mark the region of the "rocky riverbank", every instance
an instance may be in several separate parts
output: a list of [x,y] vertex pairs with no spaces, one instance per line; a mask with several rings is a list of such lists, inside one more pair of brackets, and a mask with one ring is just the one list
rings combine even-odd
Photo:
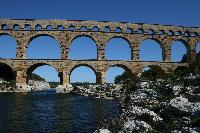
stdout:
[[191,132],[196,133],[200,132],[200,76],[189,76],[182,79],[171,79],[151,81],[150,80],[144,81],[139,81],[135,88],[137,88],[130,93],[124,97],[120,97],[119,101],[121,104],[121,110],[122,108],[121,115],[117,119],[103,123],[102,129],[95,132],[98,133],[105,133],[116,132],[121,133],[144,132],[170,132],[179,133],[179,132],[190,133]]

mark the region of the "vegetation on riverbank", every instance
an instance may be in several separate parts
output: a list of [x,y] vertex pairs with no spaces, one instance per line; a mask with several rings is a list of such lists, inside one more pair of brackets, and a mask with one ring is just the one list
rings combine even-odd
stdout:
[[197,59],[193,62],[195,65],[188,69],[182,70],[167,74],[164,79],[157,78],[155,72],[151,70],[146,71],[141,78],[134,83],[130,79],[129,74],[125,73],[120,76],[116,77],[116,83],[125,83],[125,87],[129,86],[128,87],[125,93],[118,99],[121,105],[121,115],[117,118],[111,121],[108,121],[102,124],[103,129],[109,129],[112,133],[118,132],[122,133],[143,132],[200,132],[200,69],[200,65],[196,65],[200,60],[200,54],[197,54]]

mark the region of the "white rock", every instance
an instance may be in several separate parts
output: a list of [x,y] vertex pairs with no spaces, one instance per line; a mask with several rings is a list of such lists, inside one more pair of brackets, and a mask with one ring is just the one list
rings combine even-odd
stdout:
[[150,125],[143,121],[136,120],[133,120],[126,122],[124,125],[123,131],[124,129],[127,133],[128,132],[132,133],[133,130],[139,131],[143,130],[144,131],[148,131],[152,130],[152,127]]
[[188,99],[181,96],[179,97],[177,97],[173,99],[170,101],[170,105],[180,110],[188,112],[194,113],[198,111],[200,111],[200,104],[199,102],[193,103],[189,102]]

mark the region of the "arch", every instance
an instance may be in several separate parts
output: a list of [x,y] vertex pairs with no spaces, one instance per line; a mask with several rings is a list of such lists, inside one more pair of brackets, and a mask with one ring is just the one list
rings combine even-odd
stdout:
[[176,70],[175,68],[173,72],[175,75],[184,76],[185,76],[191,73],[191,69],[187,68],[189,67],[183,66],[177,66]]
[[92,31],[97,32],[99,31],[99,28],[96,26],[95,25],[92,29]]
[[62,25],[58,25],[57,28],[57,30],[61,31],[65,29]]
[[75,27],[76,26],[70,25],[67,30],[70,31],[75,31],[76,30]]
[[133,33],[133,29],[131,28],[127,28],[126,31],[126,33],[130,33],[129,34]]
[[42,26],[38,24],[35,26],[35,30],[39,31],[40,30],[42,29]]
[[81,26],[80,31],[87,31],[87,27],[85,26]]
[[53,30],[53,29],[52,25],[47,25],[46,28],[46,30]]
[[130,41],[127,38],[123,37],[115,36],[111,38],[107,41],[105,48],[105,55],[106,59],[111,60],[131,60],[132,58],[132,49]]
[[[70,45],[69,52],[69,59],[76,60],[95,59],[95,60],[97,59],[97,55],[98,45],[97,45],[95,40],[90,36],[86,35],[82,34],[84,35],[78,35],[73,38]],[[89,51],[91,52],[88,52]]]
[[14,24],[13,26],[13,30],[19,30],[20,28],[21,27],[17,24]]
[[0,58],[16,58],[16,40],[12,35],[8,34],[4,33],[6,34],[2,33],[4,34],[0,34]]
[[[59,72],[57,68],[54,66],[50,64],[44,63],[36,63],[34,64],[33,64],[27,68],[26,72],[27,76],[27,83],[28,81],[28,80],[32,79],[32,74],[36,69],[41,67],[44,66],[49,66],[50,68],[54,68],[52,69],[56,71],[54,72],[57,72],[57,76]],[[46,73],[49,73],[47,69],[49,68],[43,68],[47,71],[43,71],[39,73],[41,74],[42,73],[48,74]],[[53,77],[52,76],[48,76],[49,79]],[[57,80],[58,82],[58,79]]]
[[116,27],[115,32],[120,33],[122,32],[122,29],[120,27]]
[[[91,82],[92,81],[88,81],[91,80],[93,79],[88,79],[90,80],[86,79],[88,78],[84,76],[83,78],[82,78],[80,74],[78,75],[80,76],[75,76],[83,79],[80,80],[83,80],[80,82],[84,83],[83,82],[96,83],[97,81],[97,73],[95,69],[91,66],[87,64],[77,64],[79,65],[75,65],[70,71],[69,80],[70,83],[75,83],[71,81],[75,79],[71,79],[74,78],[72,76],[74,75],[72,75],[75,69],[76,71],[77,68],[81,68],[81,66],[84,73],[85,71],[85,74],[91,74],[92,71],[94,75],[92,75],[88,76],[88,77],[95,76],[95,81],[94,78],[93,81]],[[85,70],[87,69],[90,71]]]
[[196,45],[196,53],[200,53],[200,43],[199,41]]
[[24,26],[24,30],[31,30],[31,25],[29,24],[25,24]]
[[181,39],[177,39],[175,40],[174,41],[171,46],[171,61],[176,62],[185,62],[187,61],[190,50],[190,48],[188,44],[186,43],[187,42]]
[[5,30],[9,29],[8,28],[7,24],[2,24],[1,27],[1,29]]
[[[61,45],[55,37],[51,35],[47,34],[39,34],[32,36],[29,40],[28,45],[26,47],[26,52],[27,58],[36,59],[36,58],[39,59],[60,59],[61,57]],[[42,43],[39,48],[37,47],[39,43]],[[50,44],[52,44],[47,47],[43,44],[47,44],[47,45]],[[33,43],[35,45],[31,45]],[[54,51],[53,53],[52,55],[52,51]],[[31,48],[30,49],[30,44],[31,46]],[[36,41],[36,45],[35,43]],[[49,52],[48,50],[49,48]],[[34,51],[32,50],[36,50]],[[47,43],[48,40],[48,43]],[[37,53],[36,51],[37,50]]]
[[124,75],[129,76],[125,78],[129,78],[131,80],[133,80],[137,78],[135,73],[134,75],[132,72],[126,65],[122,64],[116,64],[109,66],[110,67],[106,70],[105,79],[106,83],[122,83],[121,79],[117,78],[119,77],[121,77],[119,76],[126,74]]
[[15,74],[11,66],[8,65],[4,63],[0,63],[0,79],[1,79],[8,81],[13,80],[15,81],[16,79]]
[[159,66],[155,65],[146,65],[148,66],[144,66],[143,69],[141,76],[143,78],[147,78],[154,79],[154,80],[158,78],[162,78],[161,79],[165,78],[166,74],[164,70]]
[[111,32],[111,28],[109,26],[105,26],[103,30],[105,32]]
[[143,61],[161,61],[163,60],[163,56],[164,50],[163,46],[159,40],[155,39],[145,39],[140,45],[140,60]]

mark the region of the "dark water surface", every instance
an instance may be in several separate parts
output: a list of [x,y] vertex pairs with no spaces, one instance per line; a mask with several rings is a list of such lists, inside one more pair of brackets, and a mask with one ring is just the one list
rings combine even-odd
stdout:
[[24,95],[20,94],[0,94],[0,133],[8,133],[12,132],[21,133],[31,133],[48,132],[50,133],[55,132],[78,133],[91,133],[95,131],[103,120],[112,118],[118,116],[118,106],[117,102],[113,100],[97,99],[89,97],[80,96],[72,94],[54,94],[36,93],[28,94]]

